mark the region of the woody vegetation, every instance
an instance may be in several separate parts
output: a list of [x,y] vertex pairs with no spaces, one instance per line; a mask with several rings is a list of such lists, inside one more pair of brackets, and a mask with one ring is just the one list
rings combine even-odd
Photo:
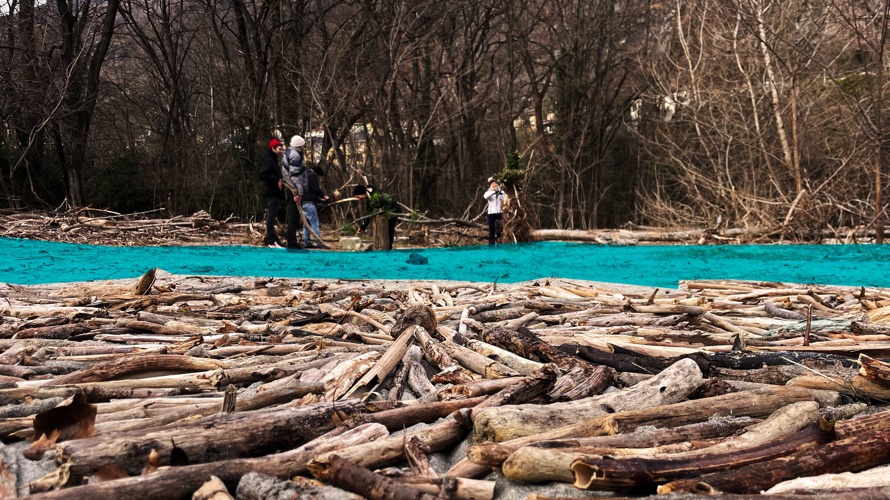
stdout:
[[759,229],[785,240],[812,241],[828,230],[848,231],[881,242],[886,221],[885,166],[887,2],[850,0],[717,2],[481,0],[349,3],[340,2],[176,1],[44,2],[0,1],[0,207],[19,211],[92,207],[122,213],[157,211],[165,219],[204,211],[217,219],[257,220],[264,206],[255,185],[260,149],[272,134],[310,137],[309,160],[326,165],[328,191],[343,190],[365,178],[427,217],[478,220],[485,180],[511,163],[525,174],[516,180],[514,238],[521,239],[528,229],[581,230],[626,227]]

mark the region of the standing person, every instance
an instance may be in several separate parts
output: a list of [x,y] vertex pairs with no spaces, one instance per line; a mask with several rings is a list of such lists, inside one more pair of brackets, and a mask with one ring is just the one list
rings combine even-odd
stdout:
[[483,198],[488,201],[487,218],[489,232],[488,239],[488,244],[493,245],[501,240],[502,232],[502,228],[501,223],[503,210],[503,206],[506,196],[494,178],[488,178],[490,184],[489,189],[483,194]]
[[302,203],[302,198],[306,190],[306,170],[303,159],[303,149],[306,141],[299,135],[294,135],[290,141],[290,146],[284,154],[281,165],[282,179],[286,189],[286,200],[288,205],[287,216],[287,226],[286,237],[288,249],[298,249],[303,248],[296,236],[300,218],[298,211],[297,203]]
[[267,211],[265,221],[266,231],[264,242],[269,248],[283,248],[279,243],[275,228],[282,203],[285,199],[283,188],[282,175],[279,165],[284,151],[284,146],[276,137],[270,141],[268,150],[262,159],[259,176],[262,182],[267,203]]
[[303,243],[306,248],[316,247],[327,248],[321,239],[314,244],[311,239],[312,234],[320,237],[319,226],[319,219],[316,204],[319,202],[328,202],[330,199],[322,190],[319,185],[318,177],[324,177],[324,172],[320,166],[315,166],[306,169],[307,179],[307,183],[302,200],[302,210],[307,222],[310,224],[307,228],[304,221],[303,233]]
[[[398,216],[401,212],[398,205],[392,197],[381,191],[376,190],[373,186],[357,185],[353,191],[353,197],[365,201],[365,209],[366,215],[372,213],[372,209],[370,195],[374,193],[380,194],[385,202],[384,206],[377,207],[377,210],[383,210],[388,212],[392,215],[388,218],[389,240],[389,250],[393,247],[395,235],[395,228],[398,222]],[[358,234],[362,234],[367,228],[371,221],[370,217],[362,220],[359,226]]]

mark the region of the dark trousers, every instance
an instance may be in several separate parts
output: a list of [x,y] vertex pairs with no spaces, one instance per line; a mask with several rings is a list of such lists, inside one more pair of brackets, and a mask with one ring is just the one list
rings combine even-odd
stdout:
[[293,194],[289,190],[285,190],[285,200],[287,204],[287,220],[286,239],[288,248],[300,248],[301,244],[297,238],[297,231],[301,224],[301,220],[296,203],[295,203]]
[[393,217],[388,220],[389,238],[389,248],[393,248],[393,245],[395,237],[395,229],[398,222],[397,217]]
[[502,216],[501,212],[496,214],[488,214],[487,219],[489,232],[488,241],[489,245],[493,245],[501,240],[502,232],[502,226],[501,222]]
[[265,244],[269,245],[278,242],[275,226],[276,227],[278,217],[283,199],[279,197],[267,197],[267,211],[265,221],[266,232],[265,239]]

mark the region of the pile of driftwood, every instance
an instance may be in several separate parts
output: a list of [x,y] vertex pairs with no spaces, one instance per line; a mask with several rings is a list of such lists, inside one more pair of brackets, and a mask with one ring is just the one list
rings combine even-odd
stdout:
[[[161,217],[163,210],[133,214],[124,214],[92,208],[83,208],[60,212],[23,212],[0,209],[0,237],[9,237],[116,246],[220,245],[261,245],[264,239],[263,222],[243,222],[234,217],[218,221],[203,210],[189,216]],[[573,230],[555,229],[533,229],[528,236],[534,241],[576,241],[615,245],[667,244],[717,244],[766,243],[788,239],[779,228],[684,228],[680,229],[635,227],[626,229]],[[421,218],[401,218],[397,231],[397,247],[482,245],[487,239],[487,227],[477,221],[457,218]],[[874,234],[860,228],[826,231],[808,236],[808,240],[829,243],[852,243],[873,241]],[[323,222],[321,236],[333,246],[342,234],[338,227]],[[279,235],[283,236],[284,228],[279,226]]]
[[90,208],[83,208],[62,212],[38,212],[0,211],[0,237],[11,237],[88,244],[99,244],[115,246],[125,246],[142,245],[159,246],[193,244],[246,244],[255,239],[261,239],[261,233],[252,225],[239,223],[233,218],[222,221],[216,220],[206,212],[200,211],[188,216],[178,216],[170,218],[159,218],[160,211],[147,212],[135,214],[125,214]]
[[[174,276],[152,270],[138,280],[0,288],[0,497],[67,498],[452,498],[478,500],[508,497],[519,485],[542,484],[531,497],[539,500],[569,494],[553,492],[554,482],[572,485],[585,496],[640,496],[679,492],[690,496],[721,493],[741,499],[767,492],[779,498],[886,498],[890,493],[890,443],[890,412],[881,405],[890,397],[890,366],[880,359],[890,355],[890,293],[882,290],[751,282],[684,282],[680,290],[663,290],[552,279],[514,285],[442,282],[347,282]],[[29,478],[29,463],[49,464],[50,469]]]
[[[264,222],[243,222],[233,217],[218,221],[206,212],[200,211],[188,216],[162,217],[163,210],[130,214],[123,214],[94,208],[81,208],[67,211],[47,212],[26,212],[0,209],[0,237],[10,237],[87,244],[118,246],[221,245],[260,245],[264,240]],[[480,223],[458,219],[422,219],[409,221],[405,218],[398,232],[400,246],[443,246],[480,244],[487,239],[487,228]],[[321,235],[327,242],[336,242],[341,235],[338,228],[323,226]],[[278,230],[282,240],[284,233],[283,223]]]

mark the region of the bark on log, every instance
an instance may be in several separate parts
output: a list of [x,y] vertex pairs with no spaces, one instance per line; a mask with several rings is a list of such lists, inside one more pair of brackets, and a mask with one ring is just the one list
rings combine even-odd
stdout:
[[[536,482],[554,480],[576,483],[576,487],[588,490],[587,486],[579,485],[573,464],[579,460],[592,467],[599,467],[596,476],[611,479],[618,477],[620,481],[628,480],[628,486],[644,481],[634,479],[639,472],[634,467],[641,464],[651,466],[646,472],[654,472],[667,463],[677,465],[670,471],[679,471],[682,466],[678,460],[688,460],[690,464],[700,466],[720,462],[720,457],[735,456],[736,451],[765,445],[802,429],[817,419],[818,404],[814,402],[803,402],[789,405],[774,412],[766,421],[752,426],[741,436],[725,440],[711,446],[699,446],[695,443],[685,442],[690,452],[665,450],[666,447],[630,449],[626,454],[622,448],[601,447],[594,449],[588,446],[568,449],[549,449],[538,446],[525,446],[510,455],[503,465],[504,474],[513,479]],[[612,463],[599,464],[603,456],[615,461],[615,467],[628,467],[617,474],[611,473]],[[635,462],[631,459],[654,460],[650,462]],[[585,469],[586,477],[594,476]],[[591,489],[611,489],[607,487]]]
[[[660,358],[638,354],[626,354],[618,352],[607,352],[588,346],[565,344],[556,347],[561,350],[595,365],[609,366],[620,372],[656,374],[677,362],[676,358]],[[707,370],[708,364],[704,356],[688,356],[696,361],[703,373]]]
[[753,493],[768,489],[782,481],[798,477],[844,472],[858,472],[890,461],[890,430],[885,429],[857,435],[849,438],[826,444],[817,448],[762,462],[748,465],[724,472],[706,474],[693,479],[687,479],[670,482],[658,488],[659,494],[672,493],[717,491],[729,493]]
[[495,491],[496,481],[487,481],[448,477],[429,478],[416,476],[402,476],[393,479],[397,482],[406,484],[426,493],[433,495],[439,498],[449,498],[457,500],[493,500]]
[[398,483],[388,478],[376,474],[365,468],[334,455],[324,462],[314,462],[310,464],[310,472],[317,478],[338,487],[361,495],[369,500],[436,500],[434,496],[424,493],[410,486]]
[[170,370],[188,372],[200,372],[213,370],[225,367],[225,363],[219,361],[176,355],[151,354],[147,355],[130,356],[48,381],[46,385],[51,386],[68,385],[104,381],[125,375],[160,370]]
[[572,366],[579,364],[594,368],[589,363],[557,349],[548,343],[543,341],[536,335],[526,328],[520,328],[516,331],[494,328],[483,333],[483,339],[490,344],[498,346],[525,358],[544,363],[552,362],[564,370],[570,370]]
[[91,328],[82,324],[66,324],[41,327],[27,328],[19,330],[10,338],[17,340],[32,339],[58,339],[62,340],[71,338],[91,331]]
[[150,474],[73,487],[30,497],[36,500],[78,500],[86,498],[93,500],[114,500],[125,498],[147,500],[188,499],[196,488],[212,474],[218,477],[233,491],[239,480],[245,473],[256,472],[286,480],[295,475],[305,473],[308,461],[319,454],[384,438],[388,433],[384,427],[378,424],[367,424],[353,429],[334,432],[311,441],[294,450],[255,458],[243,458],[179,467],[161,467]]
[[416,435],[431,451],[435,452],[452,445],[464,438],[467,432],[466,426],[452,417],[442,422],[404,435],[391,437],[364,444],[343,449],[335,453],[328,453],[317,456],[312,462],[323,463],[327,462],[331,456],[335,454],[358,465],[370,468],[376,468],[405,458],[404,445],[405,441]]
[[146,465],[149,452],[156,449],[163,463],[168,461],[174,444],[185,452],[193,463],[200,463],[238,457],[255,455],[294,446],[318,436],[334,427],[333,415],[349,415],[363,410],[365,406],[355,400],[333,404],[328,402],[315,405],[268,412],[256,411],[213,415],[194,422],[188,422],[160,429],[136,430],[113,435],[102,435],[60,443],[56,452],[71,459],[71,476],[73,481],[93,472],[103,465],[116,464],[131,473],[137,473]]
[[532,375],[540,369],[543,363],[533,361],[517,355],[505,349],[483,342],[476,340],[468,340],[466,346],[471,349],[481,354],[507,366],[523,375]]
[[467,348],[450,341],[445,341],[438,345],[452,358],[466,368],[487,378],[501,378],[514,377],[520,375],[517,371]]
[[[810,390],[791,387],[768,387],[766,388],[729,394],[715,397],[659,406],[651,409],[625,411],[592,419],[543,433],[523,437],[503,442],[497,445],[511,453],[520,447],[537,442],[557,439],[609,435],[631,432],[640,426],[653,425],[660,427],[672,427],[706,420],[714,416],[747,416],[758,417],[768,415],[779,408],[793,402],[814,400],[814,394]],[[482,477],[491,466],[476,466],[471,460],[476,446],[487,446],[483,445],[470,446],[467,457],[449,470],[446,475],[475,478]]]
[[431,464],[429,456],[430,451],[428,447],[419,440],[416,436],[412,436],[405,444],[406,457],[415,476],[430,478],[436,478],[438,475]]
[[389,347],[372,368],[361,377],[342,397],[360,397],[370,391],[385,379],[395,368],[399,362],[405,355],[414,338],[413,335],[413,328],[406,328]]
[[469,382],[475,379],[472,372],[455,363],[445,350],[439,347],[438,343],[431,336],[429,332],[421,327],[414,328],[414,336],[422,350],[426,360],[441,370],[446,370],[450,372],[449,378],[455,383],[464,383]]
[[0,404],[7,404],[32,398],[39,399],[61,396],[65,393],[69,396],[77,392],[82,392],[87,397],[89,402],[103,402],[112,399],[124,399],[134,397],[151,397],[151,389],[171,389],[171,391],[159,391],[170,395],[179,394],[199,393],[209,391],[213,389],[210,383],[199,375],[191,374],[183,376],[167,377],[161,377],[146,379],[129,379],[80,384],[69,386],[32,386],[0,390]]
[[860,375],[885,387],[890,388],[890,364],[873,358],[861,353],[858,360],[860,365]]
[[261,386],[255,391],[249,394],[237,397],[233,411],[240,412],[254,410],[295,400],[309,394],[322,394],[326,391],[323,383],[304,383],[292,377],[281,381],[277,381]]
[[790,386],[803,387],[816,390],[828,390],[835,391],[848,395],[861,397],[864,396],[879,400],[886,400],[890,399],[890,387],[883,385],[857,374],[849,378],[833,377],[828,377],[816,375],[806,375],[793,378],[786,384]]
[[623,390],[575,401],[545,405],[504,406],[489,410],[474,411],[474,439],[478,444],[486,441],[499,442],[542,432],[549,429],[564,427],[580,420],[585,420],[633,408],[639,409],[680,402],[686,399],[703,381],[701,372],[694,361],[686,359],[679,361],[655,377]]
[[432,422],[464,408],[471,408],[485,401],[485,396],[466,399],[436,402],[413,405],[370,413],[361,413],[352,417],[347,421],[353,424],[358,422],[367,423],[371,422],[383,424],[392,432],[401,430],[419,423]]
[[529,377],[522,380],[511,386],[505,388],[488,398],[471,412],[471,416],[477,414],[475,412],[504,405],[525,403],[545,394],[551,390],[556,377],[555,366],[551,365],[546,365],[540,374],[534,377]]
[[[710,448],[666,456],[652,457],[619,457],[613,460],[597,456],[582,457],[572,462],[571,469],[575,477],[574,486],[581,489],[597,489],[601,490],[632,489],[647,484],[731,469],[814,448],[833,440],[833,434],[814,424],[801,430],[769,439],[774,435],[784,431],[770,428],[760,435],[747,440],[740,439],[727,441]],[[769,428],[774,422],[768,420],[758,426]]]
[[708,359],[712,365],[734,369],[754,369],[766,366],[774,366],[798,363],[819,362],[827,365],[832,364],[847,367],[856,367],[856,361],[846,356],[835,355],[816,352],[804,352],[792,351],[779,353],[773,352],[733,353],[715,353]]
[[437,392],[437,398],[441,400],[448,400],[469,398],[496,393],[517,383],[524,379],[523,377],[511,377],[509,378],[485,379],[464,384],[444,388]]
[[574,400],[588,397],[599,394],[609,387],[617,383],[618,377],[614,369],[604,366],[596,366],[592,368],[581,365],[575,365],[567,372],[559,377],[548,395],[551,400]]

